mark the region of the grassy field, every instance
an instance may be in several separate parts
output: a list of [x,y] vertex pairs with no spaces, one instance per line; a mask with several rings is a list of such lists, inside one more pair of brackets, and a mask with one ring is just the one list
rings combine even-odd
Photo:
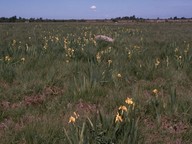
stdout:
[[[71,144],[125,144],[143,143],[150,144],[159,143],[183,144],[192,143],[192,33],[192,23],[134,23],[130,24],[96,23],[30,23],[26,24],[22,23],[16,24],[0,24],[0,143],[3,144],[49,144],[58,143]],[[115,39],[113,43],[101,41],[94,38],[98,34],[106,35]]]

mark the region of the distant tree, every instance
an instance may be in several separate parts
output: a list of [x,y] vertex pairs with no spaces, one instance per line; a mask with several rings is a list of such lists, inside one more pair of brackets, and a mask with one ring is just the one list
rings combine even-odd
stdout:
[[136,20],[136,19],[135,15],[134,15],[130,17],[130,20]]
[[80,19],[79,22],[86,22],[86,20],[84,19]]
[[17,18],[17,16],[13,16],[9,18],[9,22],[16,22]]
[[25,22],[27,20],[24,18],[20,17],[16,20],[19,22]]
[[8,18],[2,17],[0,18],[0,22],[8,22]]
[[176,15],[173,19],[176,20],[178,19]]
[[111,22],[117,22],[119,21],[115,18],[110,19],[113,21]]
[[39,17],[41,18],[37,18],[36,20],[33,21],[42,22],[43,20],[43,18]]
[[115,19],[120,20],[121,20],[121,17],[118,17]]
[[35,18],[31,18],[30,17],[29,22],[35,22]]
[[128,20],[131,19],[127,16],[121,18],[124,20]]

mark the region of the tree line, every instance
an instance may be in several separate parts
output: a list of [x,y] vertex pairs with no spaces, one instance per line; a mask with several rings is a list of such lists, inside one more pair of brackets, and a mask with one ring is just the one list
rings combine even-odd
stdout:
[[79,20],[74,19],[66,20],[62,19],[64,20],[52,19],[44,19],[40,17],[41,18],[25,18],[14,16],[8,18],[6,17],[0,17],[0,22],[13,22],[11,23],[18,22],[27,22],[25,23],[32,22],[58,22],[73,21],[71,22],[80,21],[82,22],[87,21],[83,19]]
[[[14,16],[8,18],[6,17],[0,17],[0,22],[26,22],[26,23],[31,22],[64,22],[68,21],[73,22],[85,22],[89,20],[84,19],[71,19],[67,20],[63,19],[60,20],[56,19],[51,19],[35,18],[25,18]],[[139,18],[134,15],[132,16],[127,16],[121,17],[111,18],[110,20],[114,21],[112,22],[117,22],[122,20],[126,20],[139,21],[149,20],[150,19]],[[166,20],[181,20],[192,19],[192,18],[187,18],[183,17],[179,18],[176,16],[175,17],[171,17]],[[110,19],[106,19],[100,20],[99,19],[96,21],[101,21],[108,20]],[[161,18],[157,18],[158,21]]]

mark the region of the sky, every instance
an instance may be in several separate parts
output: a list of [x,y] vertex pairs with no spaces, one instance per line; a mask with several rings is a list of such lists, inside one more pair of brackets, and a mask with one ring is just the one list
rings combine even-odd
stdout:
[[131,16],[135,15],[136,17],[149,18],[168,18],[176,16],[181,17],[192,18],[192,0],[0,0],[0,17],[10,17],[15,16],[25,18],[40,18],[47,19],[45,18],[52,19],[107,19],[126,16]]

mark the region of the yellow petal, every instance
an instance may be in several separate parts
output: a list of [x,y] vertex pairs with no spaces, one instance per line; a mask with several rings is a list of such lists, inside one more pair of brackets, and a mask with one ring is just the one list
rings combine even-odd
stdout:
[[69,119],[69,122],[67,123],[75,123],[75,119],[76,121],[75,117],[71,116]]
[[132,99],[133,98],[128,98],[127,96],[127,99],[125,101],[127,104],[132,105],[134,103]]

